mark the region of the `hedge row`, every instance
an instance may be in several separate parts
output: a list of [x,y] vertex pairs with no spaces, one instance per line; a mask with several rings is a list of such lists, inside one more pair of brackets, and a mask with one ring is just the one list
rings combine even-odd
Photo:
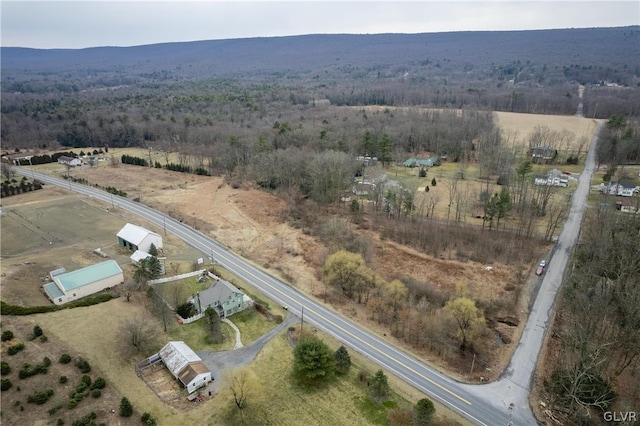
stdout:
[[80,300],[74,301],[61,306],[54,305],[38,306],[32,306],[28,307],[13,305],[7,303],[3,301],[0,301],[0,315],[27,315],[51,312],[63,309],[68,309],[78,307],[82,307],[94,305],[108,301],[117,296],[111,293],[103,293],[87,297]]

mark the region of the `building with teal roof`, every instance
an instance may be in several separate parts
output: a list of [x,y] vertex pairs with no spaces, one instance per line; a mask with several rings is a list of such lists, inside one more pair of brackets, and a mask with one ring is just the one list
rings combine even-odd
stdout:
[[412,157],[406,160],[403,164],[406,167],[429,167],[440,166],[441,164],[440,160],[437,157],[433,156],[426,159],[416,158]]
[[52,282],[44,285],[43,289],[45,293],[54,304],[59,305],[88,296],[120,284],[124,281],[123,272],[118,263],[113,260],[109,260],[70,272],[63,272],[60,270],[52,271],[50,274]]

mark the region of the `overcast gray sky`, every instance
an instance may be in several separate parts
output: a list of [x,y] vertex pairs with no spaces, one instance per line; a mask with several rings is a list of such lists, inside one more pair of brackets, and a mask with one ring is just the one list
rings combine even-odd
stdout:
[[479,30],[509,30],[627,26],[640,24],[640,1],[526,1],[520,0],[498,1],[384,1],[380,2],[360,1],[200,1],[59,1],[1,0],[1,45],[43,48],[79,48],[97,46],[127,46],[165,42],[328,33],[410,33]]

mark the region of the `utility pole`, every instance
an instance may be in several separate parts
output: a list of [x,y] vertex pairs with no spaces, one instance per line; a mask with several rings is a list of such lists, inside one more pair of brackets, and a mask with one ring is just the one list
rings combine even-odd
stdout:
[[474,352],[473,356],[471,368],[470,375],[470,379],[472,375],[475,362],[476,355]]
[[166,215],[163,215],[163,226],[165,237],[166,235]]
[[303,330],[304,320],[304,306],[302,306],[301,309],[301,331]]

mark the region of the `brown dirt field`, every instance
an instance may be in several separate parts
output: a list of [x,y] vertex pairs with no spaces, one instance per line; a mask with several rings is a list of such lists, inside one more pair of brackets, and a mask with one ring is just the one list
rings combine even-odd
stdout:
[[398,277],[402,276],[417,277],[421,280],[432,284],[434,288],[440,292],[452,292],[455,288],[456,284],[461,282],[467,284],[472,299],[488,301],[504,295],[504,285],[510,282],[514,273],[514,268],[506,265],[495,266],[492,271],[487,271],[485,265],[475,262],[461,262],[453,260],[443,260],[426,255],[415,250],[389,241],[376,243],[376,267],[388,277]]

